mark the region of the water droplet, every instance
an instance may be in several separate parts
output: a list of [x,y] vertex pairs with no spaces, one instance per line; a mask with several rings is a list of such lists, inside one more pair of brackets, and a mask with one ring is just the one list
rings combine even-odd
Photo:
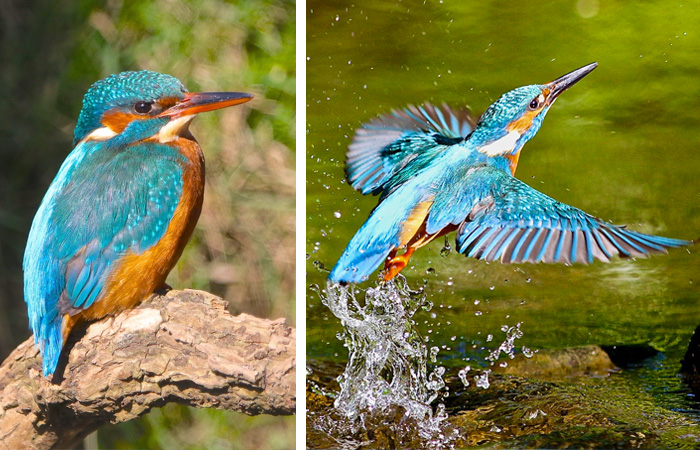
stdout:
[[339,218],[342,216],[341,212],[339,211],[337,211],[333,213],[334,217]]
[[474,380],[477,387],[480,387],[484,389],[488,389],[490,386],[489,378],[490,370],[485,370],[482,374],[474,376]]
[[436,363],[437,361],[437,355],[439,351],[439,349],[437,346],[433,346],[430,350],[430,360],[432,363]]
[[[335,406],[347,414],[353,414],[362,421],[368,410],[379,406],[397,405],[404,409],[407,416],[415,419],[421,436],[440,442],[440,447],[450,447],[449,443],[457,437],[446,437],[442,423],[447,417],[447,412],[434,401],[448,395],[444,379],[445,367],[437,367],[429,374],[425,364],[437,362],[439,347],[427,344],[434,331],[430,328],[424,336],[420,336],[415,327],[414,314],[421,309],[431,311],[433,304],[427,299],[423,289],[411,290],[402,277],[397,277],[390,283],[380,283],[365,290],[356,286],[343,286],[327,282],[325,290],[319,292],[322,302],[343,324],[345,330],[337,336],[342,342],[348,353],[348,360],[363,362],[347,365],[344,374],[337,378],[340,388],[335,397]],[[436,327],[435,334],[440,333]]]
[[457,373],[464,386],[467,387],[469,386],[469,382],[467,378],[468,373],[471,369],[471,367],[467,365]]
[[445,241],[444,245],[440,251],[440,255],[443,257],[447,257],[451,252],[452,249],[451,248],[449,241],[447,237],[445,237]]

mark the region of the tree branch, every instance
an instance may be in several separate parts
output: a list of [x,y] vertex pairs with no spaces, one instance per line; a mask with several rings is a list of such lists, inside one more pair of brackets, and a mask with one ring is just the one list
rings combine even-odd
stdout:
[[64,351],[55,377],[50,382],[41,375],[40,357],[31,337],[15,349],[0,367],[0,449],[34,448],[41,449],[70,447],[106,422],[114,423],[128,421],[169,402],[243,412],[247,414],[295,414],[295,330],[282,320],[269,321],[247,315],[231,316],[226,310],[226,302],[206,292],[185,290],[154,297],[133,309],[73,331]]

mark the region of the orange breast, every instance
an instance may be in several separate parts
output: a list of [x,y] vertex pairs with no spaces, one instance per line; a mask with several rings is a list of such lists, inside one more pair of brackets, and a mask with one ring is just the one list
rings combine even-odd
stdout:
[[89,308],[73,316],[65,315],[63,323],[64,341],[73,325],[83,319],[92,320],[104,317],[132,307],[149,296],[157,289],[163,285],[167,276],[180,257],[184,248],[192,234],[201,211],[204,189],[204,159],[200,148],[194,138],[179,138],[171,144],[179,146],[188,161],[184,166],[182,196],[171,220],[163,236],[158,243],[141,254],[128,254],[121,259],[110,275],[104,287],[104,296]]
[[426,224],[429,212],[433,204],[433,200],[418,203],[413,209],[404,223],[399,239],[399,249],[404,247],[416,249],[426,245],[436,238],[449,233],[458,227],[450,225],[434,234],[428,234],[426,231]]

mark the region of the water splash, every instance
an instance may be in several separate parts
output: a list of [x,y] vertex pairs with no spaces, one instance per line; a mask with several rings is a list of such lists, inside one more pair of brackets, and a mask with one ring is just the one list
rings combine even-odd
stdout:
[[485,358],[493,364],[498,360],[501,354],[506,355],[509,359],[513,359],[515,356],[515,340],[523,337],[523,333],[520,328],[521,323],[519,322],[514,326],[503,325],[500,330],[506,334],[506,338],[499,346],[499,347],[489,353],[491,354]]
[[369,417],[384,413],[396,417],[396,410],[402,411],[401,419],[395,424],[389,423],[400,442],[414,441],[418,436],[428,448],[450,448],[450,444],[457,436],[455,431],[445,432],[447,415],[443,404],[431,406],[445,389],[444,368],[439,366],[428,374],[428,357],[435,362],[437,356],[434,350],[428,353],[428,348],[416,329],[412,318],[419,309],[429,310],[432,306],[423,293],[411,290],[403,277],[399,276],[392,281],[368,288],[361,299],[363,291],[357,287],[328,283],[325,290],[318,290],[321,300],[342,323],[344,330],[341,336],[348,351],[348,360],[344,373],[337,378],[341,389],[334,402],[335,408],[355,427],[363,427]]

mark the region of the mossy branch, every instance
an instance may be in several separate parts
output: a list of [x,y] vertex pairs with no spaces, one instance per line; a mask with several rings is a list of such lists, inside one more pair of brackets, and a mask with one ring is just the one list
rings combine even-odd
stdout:
[[41,374],[40,358],[31,338],[15,349],[0,367],[0,449],[34,448],[41,449],[73,447],[79,440],[104,424],[128,421],[169,402],[255,414],[289,415],[295,413],[295,330],[282,320],[269,321],[246,315],[230,316],[224,301],[206,292],[185,290],[154,297],[134,309],[75,330],[68,342],[53,380],[47,380]]

